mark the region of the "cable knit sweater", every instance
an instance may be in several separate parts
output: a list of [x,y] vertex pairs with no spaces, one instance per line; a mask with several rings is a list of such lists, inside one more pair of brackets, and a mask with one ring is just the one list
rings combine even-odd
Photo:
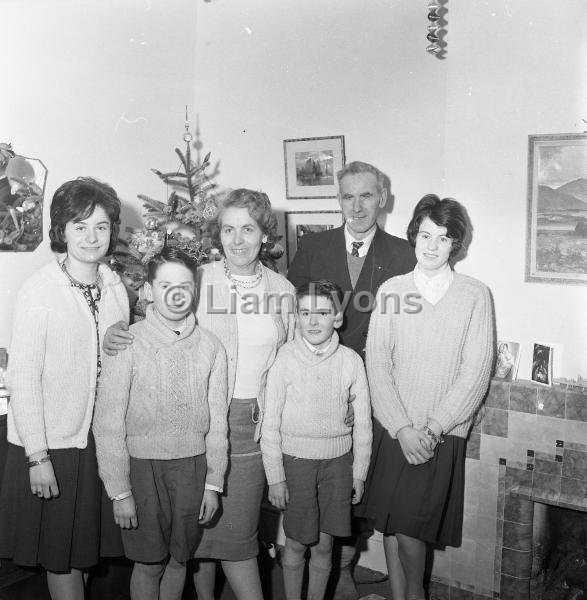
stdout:
[[[13,320],[13,329],[7,378],[11,396],[8,412],[8,442],[24,447],[26,455],[49,449],[68,448],[85,448],[94,408],[97,372],[97,343],[95,322],[83,294],[73,286],[58,264],[66,255],[62,255],[42,268],[25,281],[17,295]],[[118,275],[105,265],[99,265],[99,272],[102,282],[101,298],[99,302],[99,332],[100,344],[107,328],[119,320],[129,321],[129,304],[125,289]]]
[[420,298],[422,310],[415,314],[402,310],[395,314],[392,301],[388,302],[386,315],[382,310],[381,297],[386,294],[397,294],[401,300],[409,293],[417,293],[412,273],[388,279],[379,289],[377,296],[378,305],[373,309],[367,341],[366,362],[374,416],[389,432],[393,438],[403,426],[423,427],[431,417],[441,425],[444,433],[465,438],[470,428],[473,416],[484,396],[489,382],[493,358],[493,309],[489,291],[485,285],[470,277],[455,273],[453,281],[442,299],[434,305]]
[[[370,401],[364,366],[360,356],[354,351],[339,344],[338,336],[335,331],[333,342],[324,354],[315,354],[306,345],[301,335],[281,348],[268,375],[266,393],[267,400],[261,440],[261,447],[267,480],[270,485],[285,481],[282,454],[311,459],[329,459],[341,456],[353,449],[353,478],[365,481],[369,464],[372,438]],[[356,395],[353,402],[354,414],[354,428],[347,427],[344,422],[350,395]]]
[[96,443],[99,471],[108,495],[112,497],[131,489],[129,474],[130,457],[146,459],[172,459],[206,454],[207,464],[206,484],[222,488],[227,462],[227,422],[226,359],[223,347],[213,334],[196,325],[193,314],[189,315],[184,331],[178,335],[163,323],[150,305],[147,309],[146,319],[131,326],[134,339],[130,348],[114,357],[104,356],[93,426]]
[[[238,333],[236,292],[231,289],[230,283],[226,278],[222,261],[216,261],[201,266],[198,272],[199,296],[196,315],[199,324],[212,332],[220,339],[227,353],[228,371],[228,400],[232,399],[235,382],[238,357]],[[259,409],[259,420],[255,434],[255,441],[259,440],[264,411],[265,397],[265,387],[267,372],[274,360],[278,349],[287,341],[293,339],[295,328],[293,305],[295,290],[291,283],[282,276],[262,265],[263,279],[268,296],[261,298],[259,309],[263,311],[266,305],[272,317],[275,330],[275,341],[273,349],[261,373],[257,398]]]

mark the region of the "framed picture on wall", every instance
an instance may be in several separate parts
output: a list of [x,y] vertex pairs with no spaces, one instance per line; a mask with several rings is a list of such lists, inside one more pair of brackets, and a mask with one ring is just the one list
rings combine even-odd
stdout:
[[343,224],[343,219],[341,211],[332,210],[330,211],[291,211],[285,213],[286,235],[286,251],[287,265],[289,266],[297,250],[299,242],[303,236],[311,233],[320,232],[338,227]]
[[587,283],[587,134],[529,135],[527,229],[526,281],[556,283]]
[[286,188],[286,198],[293,199],[333,198],[337,196],[336,173],[345,165],[345,155],[344,136],[335,136],[284,140],[284,153]]

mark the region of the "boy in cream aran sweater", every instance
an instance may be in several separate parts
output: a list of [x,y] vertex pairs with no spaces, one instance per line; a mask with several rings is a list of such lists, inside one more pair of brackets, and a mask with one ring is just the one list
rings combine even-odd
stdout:
[[115,521],[122,529],[123,543],[127,557],[135,561],[131,583],[131,599],[158,598],[162,576],[167,590],[175,589],[180,598],[185,578],[185,563],[193,556],[199,535],[199,525],[209,522],[218,508],[217,494],[222,490],[227,462],[227,370],[224,348],[214,335],[196,324],[192,308],[195,291],[194,271],[196,266],[190,257],[175,249],[166,248],[148,264],[148,281],[145,285],[146,297],[153,302],[147,309],[146,319],[130,327],[135,340],[130,348],[116,356],[105,357],[93,424],[100,476],[113,503]]
[[[300,599],[306,548],[311,545],[308,597],[319,599],[323,597],[330,571],[333,536],[350,536],[350,506],[361,500],[370,457],[372,439],[370,402],[365,370],[361,359],[356,352],[339,344],[336,330],[342,323],[342,314],[337,311],[334,297],[340,293],[338,287],[330,281],[321,280],[301,285],[296,292],[298,334],[295,339],[281,348],[268,374],[266,394],[266,411],[261,433],[261,448],[269,489],[269,500],[276,507],[284,511],[285,549],[282,562],[286,597]],[[350,400],[354,407],[354,427],[347,426],[344,422]]]

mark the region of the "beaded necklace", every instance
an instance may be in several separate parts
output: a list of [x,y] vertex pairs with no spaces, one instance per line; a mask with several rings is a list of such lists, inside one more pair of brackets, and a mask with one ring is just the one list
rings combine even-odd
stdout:
[[59,264],[63,272],[67,277],[72,287],[79,289],[85,299],[94,320],[96,332],[97,348],[97,380],[101,373],[101,359],[99,333],[99,308],[98,304],[101,298],[101,277],[98,270],[96,282],[91,284],[84,284],[73,278],[69,273],[65,265],[65,260]]
[[234,276],[231,272],[228,266],[226,259],[224,259],[224,272],[226,277],[235,287],[239,287],[245,289],[251,289],[257,287],[261,280],[263,275],[262,267],[260,262],[257,262],[256,271],[254,278],[248,279],[252,276],[242,276],[243,280],[238,276]]

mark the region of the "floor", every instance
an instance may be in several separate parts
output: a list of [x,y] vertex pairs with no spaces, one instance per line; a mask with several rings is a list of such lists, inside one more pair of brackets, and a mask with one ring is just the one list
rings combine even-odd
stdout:
[[[121,560],[111,562],[100,567],[90,580],[87,600],[129,600],[129,580],[131,567],[129,562]],[[41,573],[17,571],[0,578],[0,600],[50,600],[46,585],[45,576]],[[261,555],[260,562],[265,600],[285,600],[280,567],[275,561],[266,555]],[[369,597],[369,600],[387,599],[391,598],[387,581],[381,583],[359,584],[358,587],[361,598]],[[231,587],[219,578],[217,598],[221,600],[235,600],[230,588]],[[188,578],[182,600],[196,600],[196,595],[191,582]],[[357,566],[357,577],[364,579],[375,573]],[[326,596],[332,600],[332,591]]]

